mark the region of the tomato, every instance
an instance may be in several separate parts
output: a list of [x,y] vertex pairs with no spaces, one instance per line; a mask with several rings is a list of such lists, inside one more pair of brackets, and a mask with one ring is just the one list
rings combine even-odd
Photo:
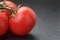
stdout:
[[9,27],[12,33],[17,35],[22,36],[26,35],[31,31],[34,26],[36,22],[36,15],[34,11],[30,8],[25,6],[23,6],[20,8],[19,9],[17,12],[16,14],[15,12],[15,17],[14,15],[11,19],[10,17],[9,23]]
[[[17,10],[17,5],[11,1],[5,1],[5,3],[6,7],[11,8],[15,10]],[[3,0],[1,3],[0,1],[0,4],[3,4]]]
[[[17,5],[14,3],[10,1],[5,1],[5,3],[6,7],[10,8],[14,10],[17,10]],[[8,19],[11,15],[11,11],[9,10],[5,10],[5,9],[1,12],[4,12],[8,17]],[[0,1],[0,4],[3,4],[3,0],[1,3]]]
[[4,35],[7,31],[8,29],[8,19],[6,15],[4,13],[0,12],[0,36]]
[[2,12],[6,14],[8,18],[11,16],[11,11],[9,10],[3,10]]

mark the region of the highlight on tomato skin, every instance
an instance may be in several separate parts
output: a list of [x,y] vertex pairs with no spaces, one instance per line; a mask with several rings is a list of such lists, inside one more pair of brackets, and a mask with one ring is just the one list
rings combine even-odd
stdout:
[[2,12],[0,12],[0,37],[4,35],[4,33],[5,35],[8,30],[8,17]]
[[23,6],[18,9],[17,13],[13,14],[16,15],[12,17],[9,21],[9,27],[11,32],[16,35],[21,36],[27,35],[33,28],[35,26],[36,22],[36,14],[35,13],[31,8],[26,6]]

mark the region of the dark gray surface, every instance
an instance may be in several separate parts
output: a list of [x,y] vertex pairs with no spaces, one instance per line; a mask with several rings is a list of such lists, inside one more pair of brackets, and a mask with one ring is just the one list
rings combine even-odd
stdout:
[[[21,4],[22,2],[22,5],[26,5],[30,7],[36,12],[37,18],[37,22],[35,26],[28,36],[22,37],[13,36],[10,32],[7,36],[2,37],[2,39],[6,40],[7,38],[7,40],[11,39],[9,40],[60,40],[60,4],[58,0],[20,0],[20,2],[17,0],[18,1],[14,0],[13,1],[17,3],[15,4],[19,4],[20,3]],[[5,38],[6,38],[6,39],[5,39]]]

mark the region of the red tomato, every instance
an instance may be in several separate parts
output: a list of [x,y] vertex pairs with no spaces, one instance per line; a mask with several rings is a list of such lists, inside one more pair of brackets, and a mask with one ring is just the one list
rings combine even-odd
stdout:
[[7,31],[8,29],[8,19],[6,15],[4,13],[0,12],[0,36],[4,35]]
[[36,22],[36,15],[34,11],[30,8],[25,6],[24,6],[20,8],[15,15],[16,16],[14,16],[9,20],[9,24],[10,30],[11,30],[13,34],[20,35],[22,36],[23,34],[23,36],[27,34],[31,31],[34,26]]
[[8,17],[8,19],[11,15],[11,11],[9,10],[4,10],[1,12],[4,12]]

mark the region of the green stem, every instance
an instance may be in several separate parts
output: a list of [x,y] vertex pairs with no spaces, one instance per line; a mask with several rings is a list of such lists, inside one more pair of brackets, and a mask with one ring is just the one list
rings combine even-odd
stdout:
[[4,0],[3,3],[4,7],[6,7],[6,2],[5,4],[6,0]]
[[1,3],[0,6],[0,7],[4,7]]
[[1,11],[2,9],[5,10],[5,9],[8,10],[10,10],[11,14],[11,18],[13,15],[15,18],[15,15],[14,15],[16,12],[17,11],[10,8],[6,7],[6,3],[5,5],[6,0],[4,0],[2,5],[1,3],[0,6]]
[[7,7],[4,7],[1,3],[0,6],[1,11],[2,9],[5,10],[3,9],[10,10],[12,14],[11,17],[16,15],[14,15],[16,12],[17,11]]
[[0,7],[0,9],[5,9],[10,10],[4,7]]

